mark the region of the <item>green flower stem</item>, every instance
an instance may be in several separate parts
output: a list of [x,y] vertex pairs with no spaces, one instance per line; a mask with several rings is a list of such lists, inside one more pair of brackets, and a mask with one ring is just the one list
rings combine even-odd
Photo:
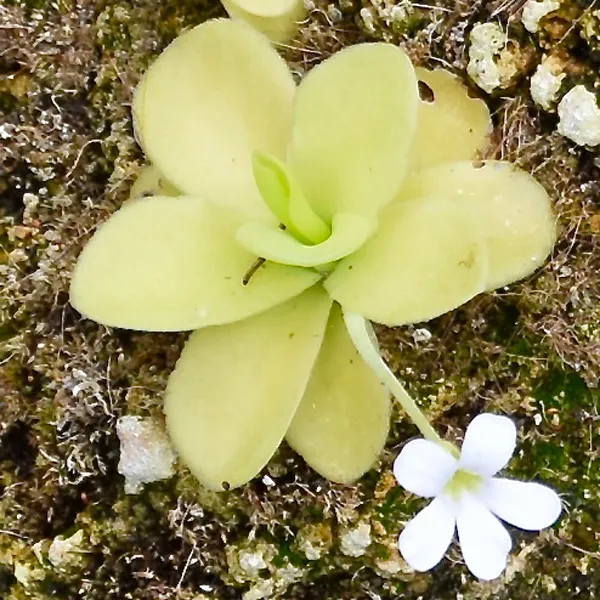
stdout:
[[443,441],[420,409],[380,356],[378,343],[370,323],[358,314],[344,312],[344,320],[349,334],[354,344],[364,361],[370,366],[381,382],[385,384],[426,439],[440,444],[449,449],[454,454],[448,443]]

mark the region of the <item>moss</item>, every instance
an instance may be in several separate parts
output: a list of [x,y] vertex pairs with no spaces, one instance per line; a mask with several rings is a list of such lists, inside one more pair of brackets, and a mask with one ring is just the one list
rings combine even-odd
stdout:
[[[160,415],[166,376],[174,365],[186,335],[144,334],[108,329],[81,319],[68,304],[66,291],[74,259],[91,230],[122,203],[143,159],[132,137],[128,104],[143,69],[176,34],[210,16],[223,15],[220,3],[172,0],[115,3],[10,1],[0,7],[7,45],[0,47],[0,109],[12,135],[0,150],[0,265],[3,288],[0,333],[0,596],[8,598],[128,598],[149,600],[175,596],[190,600],[201,593],[214,599],[238,598],[258,584],[269,585],[274,597],[392,598],[449,600],[455,598],[571,598],[582,588],[591,597],[599,592],[594,566],[600,547],[595,533],[599,502],[597,387],[600,375],[598,211],[599,173],[592,154],[572,148],[556,134],[553,117],[541,117],[529,99],[527,71],[511,93],[489,100],[496,128],[489,155],[510,159],[535,173],[554,199],[562,232],[552,261],[538,274],[505,290],[482,296],[449,315],[420,326],[378,331],[387,360],[449,439],[460,437],[471,417],[484,410],[510,413],[518,420],[520,453],[510,465],[510,476],[544,480],[558,489],[568,507],[557,530],[542,535],[518,533],[507,578],[487,585],[474,581],[460,562],[445,561],[430,574],[413,574],[394,553],[395,539],[403,524],[425,503],[396,487],[389,468],[401,444],[418,433],[395,406],[390,437],[380,464],[353,487],[325,482],[284,445],[262,475],[240,490],[217,494],[201,490],[181,465],[173,479],[147,486],[139,496],[125,496],[117,467],[119,449],[114,424],[121,414]],[[465,40],[471,27],[505,6],[493,19],[516,21],[509,3],[477,3],[455,0],[437,0],[394,23],[385,21],[385,3],[319,3],[286,55],[298,76],[344,45],[383,38],[403,45],[420,65],[449,64],[465,80]],[[596,81],[595,37],[584,33],[586,2],[559,15],[564,24],[547,21],[537,37],[514,32],[524,52],[538,57],[566,25],[574,27],[562,43],[573,76]],[[37,567],[34,544],[47,548],[56,536],[67,536],[82,529],[86,543],[81,562],[61,572],[44,564],[45,578],[26,588],[15,577],[15,562]],[[231,575],[226,556],[259,541],[276,550],[270,565],[257,581],[240,583]],[[340,533],[362,521],[370,523],[372,542],[362,557],[350,558],[340,551]],[[308,558],[301,540],[323,541],[323,552],[314,561]],[[366,29],[360,9],[372,10],[374,29]],[[427,342],[412,334],[421,326],[432,334]]]

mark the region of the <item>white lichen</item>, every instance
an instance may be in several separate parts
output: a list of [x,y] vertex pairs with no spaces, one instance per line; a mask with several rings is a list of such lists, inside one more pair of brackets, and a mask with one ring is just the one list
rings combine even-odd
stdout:
[[84,539],[84,534],[83,530],[79,530],[69,537],[57,536],[52,542],[48,551],[48,561],[56,568],[61,569],[78,563],[81,559],[81,549]]
[[415,8],[409,0],[375,0],[369,8],[361,8],[360,15],[367,32],[375,33],[377,23],[382,22],[387,26],[392,28],[401,27],[405,24],[407,20],[414,12]]
[[341,548],[341,552],[347,556],[356,557],[362,556],[365,552],[367,548],[371,543],[371,527],[369,523],[365,522],[361,522],[356,528],[346,530],[340,537]]
[[303,553],[308,560],[319,560],[324,554],[328,552],[332,544],[332,539],[331,530],[326,525],[315,525],[309,524],[302,527],[297,534],[296,542],[299,550]]
[[30,224],[38,208],[40,202],[39,197],[34,194],[30,193],[24,193],[23,196],[22,201],[25,207],[23,215],[23,222]]
[[579,145],[592,147],[600,144],[600,113],[595,94],[587,90],[584,85],[578,85],[573,88],[563,97],[558,106],[559,121],[558,126],[558,132]]
[[20,248],[16,248],[8,254],[8,260],[9,264],[14,265],[27,261],[29,257],[27,253],[24,249]]
[[306,573],[305,569],[300,568],[288,563],[275,571],[274,578],[278,589],[286,589],[288,586],[301,580]]
[[548,14],[556,10],[560,7],[560,2],[556,0],[528,0],[524,6],[522,12],[521,21],[524,26],[529,32],[534,33],[538,31],[540,20]]
[[[583,38],[589,42],[600,39],[600,10],[595,10],[591,12],[584,12],[581,18],[580,23]],[[1,135],[1,128],[0,133]]]
[[33,544],[32,549],[34,555],[38,561],[40,565],[44,565],[45,561],[45,556],[47,553],[47,549],[50,544],[49,540],[43,539]]
[[274,583],[270,578],[265,580],[261,581],[253,586],[246,592],[242,595],[242,600],[261,600],[272,597],[274,593],[275,587]]
[[515,56],[508,49],[506,35],[498,23],[485,23],[475,25],[470,34],[469,61],[467,68],[467,72],[476,85],[488,93],[492,93],[495,89],[508,86],[517,71]]
[[45,575],[43,569],[19,562],[15,562],[14,567],[13,574],[15,578],[22,586],[26,588],[44,579]]
[[164,429],[151,419],[132,416],[126,416],[119,419],[117,423],[117,434],[121,444],[118,470],[125,478],[125,493],[134,494],[139,492],[143,484],[161,480],[172,476],[175,459],[174,453]]
[[321,558],[322,552],[322,548],[313,544],[311,540],[303,540],[299,545],[300,549],[304,554],[307,560],[317,560]]
[[272,559],[276,554],[276,550],[274,546],[261,541],[244,541],[242,546],[231,545],[226,548],[226,555],[229,574],[240,583],[254,582],[264,577],[266,571],[271,572],[274,568],[272,564]]
[[342,12],[334,5],[330,4],[327,8],[327,15],[331,23],[335,24],[341,22],[343,18]]
[[421,343],[428,342],[432,338],[432,334],[428,329],[424,328],[419,328],[414,330],[412,334],[413,340],[417,343]]
[[401,558],[398,553],[385,560],[379,559],[375,561],[376,566],[383,576],[391,576],[395,575],[403,570],[403,568],[406,564]]
[[556,58],[551,56],[544,59],[537,68],[530,81],[530,90],[532,98],[536,104],[548,111],[552,110],[562,83],[567,74],[561,72],[561,66],[560,61]]
[[268,475],[264,475],[262,479],[263,484],[269,488],[271,488],[276,486],[276,482]]
[[285,593],[289,586],[301,580],[306,574],[306,570],[294,566],[286,561],[282,567],[277,568],[271,563],[267,565],[270,569],[271,574],[270,578],[258,580],[255,578],[256,583],[246,592],[242,595],[242,600],[261,600],[267,598],[276,597],[278,598],[285,597]]
[[362,8],[360,11],[360,16],[363,22],[366,29],[369,33],[373,33],[376,31],[375,24],[375,16],[373,10],[368,8]]
[[241,570],[245,572],[248,577],[253,578],[257,577],[260,571],[266,569],[268,565],[265,559],[263,548],[256,551],[241,551],[238,556],[239,566]]

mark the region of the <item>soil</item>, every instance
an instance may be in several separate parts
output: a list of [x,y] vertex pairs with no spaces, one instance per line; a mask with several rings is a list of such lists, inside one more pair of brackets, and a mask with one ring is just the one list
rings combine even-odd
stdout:
[[[378,331],[385,357],[445,437],[458,439],[473,416],[485,411],[511,414],[519,428],[519,451],[508,469],[509,477],[542,480],[560,493],[566,509],[558,525],[542,534],[513,531],[514,548],[505,575],[492,583],[477,582],[467,570],[456,547],[432,573],[414,574],[398,556],[395,540],[404,523],[425,503],[396,486],[389,469],[401,445],[417,431],[396,409],[386,449],[378,465],[353,486],[334,485],[315,474],[288,448],[282,447],[261,476],[240,489],[217,494],[202,490],[181,464],[172,479],[147,485],[139,495],[126,495],[116,466],[120,455],[115,421],[125,414],[161,417],[161,395],[187,334],[147,334],[107,328],[80,317],[68,303],[68,285],[75,258],[95,227],[119,207],[145,160],[133,137],[130,109],[132,91],[150,61],[182,30],[224,13],[219,3],[201,0],[105,1],[79,0],[5,0],[0,7],[0,513],[0,597],[10,599],[252,599],[267,598],[311,599],[508,600],[594,598],[600,593],[600,463],[599,456],[600,304],[600,160],[592,149],[579,148],[556,132],[557,115],[539,110],[530,98],[529,79],[545,52],[560,52],[569,75],[564,85],[598,86],[600,15],[592,2],[568,0],[531,35],[520,23],[521,0],[425,0],[401,3],[392,20],[388,0],[316,2],[298,37],[281,50],[299,77],[339,48],[361,41],[385,40],[402,45],[417,65],[448,67],[489,104],[494,120],[493,142],[487,155],[510,160],[533,173],[552,196],[561,234],[550,262],[525,281],[477,298],[456,311],[426,324]],[[500,22],[522,58],[509,86],[487,96],[466,77],[468,33],[477,23]],[[57,566],[48,560],[50,544],[82,531],[82,543]],[[369,545],[349,552],[348,544],[362,536]]]

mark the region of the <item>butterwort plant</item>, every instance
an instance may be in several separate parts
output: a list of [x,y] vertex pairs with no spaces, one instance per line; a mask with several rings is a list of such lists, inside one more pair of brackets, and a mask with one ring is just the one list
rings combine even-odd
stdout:
[[[374,464],[385,442],[389,424],[391,391],[429,441],[444,444],[382,360],[369,321],[395,326],[429,320],[455,308],[477,295],[528,276],[546,260],[555,240],[555,223],[547,193],[530,175],[505,162],[473,160],[486,145],[491,126],[486,104],[470,97],[456,78],[446,71],[415,69],[402,49],[386,43],[359,44],[340,51],[310,71],[299,85],[267,38],[242,21],[211,20],[181,35],[153,62],[136,90],[133,106],[135,132],[150,164],[133,187],[132,198],[99,227],[79,257],[72,279],[71,302],[84,315],[106,325],[148,331],[193,331],[167,384],[164,405],[170,437],[183,461],[206,488],[239,487],[261,471],[284,438],[320,474],[339,483],[353,482]],[[431,92],[421,101],[419,85]]]

